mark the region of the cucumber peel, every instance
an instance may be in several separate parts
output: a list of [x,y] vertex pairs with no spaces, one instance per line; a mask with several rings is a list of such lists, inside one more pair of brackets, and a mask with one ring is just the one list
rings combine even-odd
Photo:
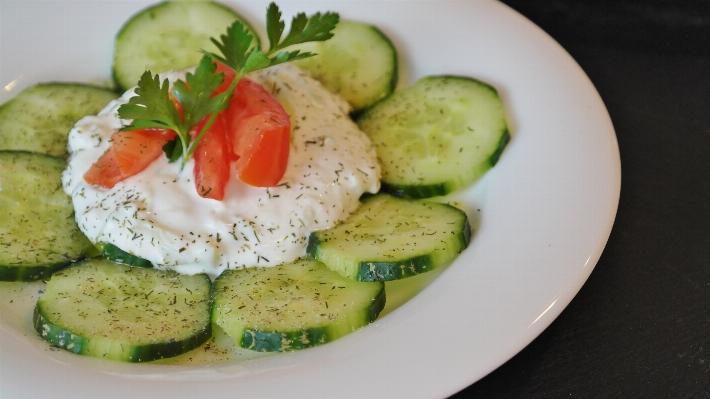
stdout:
[[182,275],[175,272],[121,265],[101,258],[93,258],[54,274],[47,284],[45,292],[36,305],[33,321],[35,329],[41,337],[53,345],[78,354],[128,362],[143,362],[176,356],[200,346],[211,337],[210,308],[210,297],[211,283],[206,275]]
[[303,259],[270,268],[252,268],[226,271],[215,280],[214,289],[213,322],[222,328],[240,347],[261,352],[279,352],[306,348],[327,343],[350,333],[368,324],[376,319],[385,304],[384,284],[379,282],[363,283],[344,278],[317,261]]
[[0,281],[32,281],[49,277],[52,273],[82,259],[92,251],[92,245],[80,230],[74,219],[74,210],[70,198],[63,190],[61,183],[61,173],[67,165],[64,160],[49,155],[19,151],[0,151],[0,195]]
[[510,138],[504,108],[496,89],[489,85],[471,78],[454,76],[430,76],[417,81],[414,85],[393,94],[364,113],[357,122],[361,130],[369,136],[375,146],[382,169],[382,190],[400,196],[412,198],[424,198],[445,195],[467,186],[474,182],[497,163]]
[[252,35],[251,47],[259,44],[258,36],[248,22],[239,13],[224,5],[210,1],[166,1],[147,8],[133,15],[123,26],[117,35],[115,41],[113,72],[114,81],[120,89],[126,90],[136,85],[144,71],[149,70],[154,74],[196,66],[202,57],[200,49],[213,52],[218,50],[209,38],[218,38],[235,20],[239,20]]
[[332,228],[311,233],[307,248],[307,255],[324,263],[331,269],[346,277],[360,281],[386,281],[406,278],[432,270],[454,258],[469,245],[471,237],[471,228],[466,213],[450,205],[436,202],[398,198],[385,194],[380,194],[364,199],[361,207],[346,221]]

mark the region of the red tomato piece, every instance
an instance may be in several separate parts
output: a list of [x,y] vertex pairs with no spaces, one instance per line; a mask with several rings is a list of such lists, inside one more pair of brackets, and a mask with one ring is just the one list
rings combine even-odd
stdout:
[[283,116],[269,113],[263,113],[244,119],[234,133],[238,138],[233,150],[240,156],[235,166],[240,180],[250,185],[260,187],[269,187],[276,186],[284,175],[286,170],[290,147],[290,125],[288,119],[284,120]]
[[228,120],[228,137],[232,150],[237,157],[236,168],[239,179],[249,185],[260,187],[268,187],[277,185],[285,173],[290,149],[290,135],[291,129],[289,116],[278,101],[260,85],[246,78],[242,78],[237,85],[232,99],[225,113]]
[[144,130],[126,131],[120,131],[113,134],[111,138],[111,145],[122,173],[126,177],[132,176],[143,170],[163,153],[162,147],[169,141],[175,138],[175,132],[162,129],[142,129]]
[[91,167],[85,174],[84,179],[89,183],[111,189],[117,183],[142,171],[163,153],[162,147],[177,135],[173,131],[161,129],[144,129],[132,131],[120,131],[112,134],[110,147]]
[[[238,178],[246,184],[261,187],[276,186],[285,173],[290,149],[290,118],[278,101],[258,84],[243,77],[236,86],[228,108],[215,121],[203,137],[194,152],[195,166],[193,170],[197,192],[203,197],[222,200],[224,196],[224,191],[230,176],[230,161],[236,160],[235,166]],[[108,188],[125,179],[140,172],[161,155],[163,146],[175,137],[175,132],[159,129],[146,129],[135,131],[113,133],[111,140],[111,146],[83,176],[87,182]],[[218,62],[216,71],[225,73],[225,82],[216,90],[215,95],[224,92],[234,80],[236,73]],[[209,116],[191,130],[190,134],[196,137]],[[172,95],[172,99],[181,115],[181,106]]]
[[[229,151],[226,133],[226,126],[223,116],[219,115],[198,144],[193,156],[195,163],[193,171],[197,191],[200,196],[217,200],[223,200],[225,189],[230,176],[230,160]],[[199,129],[193,129],[195,134],[199,133]]]
[[222,93],[226,91],[229,87],[234,79],[236,75],[235,71],[227,67],[223,64],[219,62],[216,63],[217,68],[216,70],[216,74],[221,73],[225,74],[225,78],[222,84],[215,90],[214,94],[217,95]]
[[110,147],[89,169],[84,175],[84,179],[87,183],[107,188],[111,188],[124,179],[112,148]]

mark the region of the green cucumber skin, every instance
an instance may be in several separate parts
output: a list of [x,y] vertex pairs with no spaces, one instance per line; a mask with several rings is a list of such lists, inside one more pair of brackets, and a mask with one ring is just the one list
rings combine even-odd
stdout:
[[[377,33],[384,41],[388,43],[393,50],[392,60],[393,66],[392,76],[390,80],[389,91],[388,95],[396,89],[397,84],[399,81],[399,60],[395,45],[388,36],[383,33],[380,29],[375,26],[372,26],[373,31]],[[361,112],[367,108],[363,108],[357,111]],[[372,106],[374,103],[369,105]],[[377,101],[381,101],[381,99]]]
[[491,169],[497,164],[501,157],[503,152],[507,146],[511,139],[510,130],[506,129],[495,151],[489,159]]
[[[34,307],[33,327],[41,337],[52,345],[77,354],[127,362],[146,362],[180,355],[204,344],[212,335],[212,325],[210,321],[211,297],[211,281],[206,274],[185,277],[172,272],[126,266],[101,258],[92,258],[54,275],[47,283],[44,294]],[[157,310],[161,312],[160,316],[147,318],[147,324],[142,321],[133,321],[129,319]],[[151,294],[158,296],[155,301],[147,301]],[[166,308],[165,299],[176,301]],[[113,327],[105,328],[108,322],[117,322]],[[192,320],[197,320],[188,330],[183,323],[193,324]],[[121,292],[125,298],[116,297],[116,292]],[[161,334],[165,330],[173,333]]]
[[399,81],[399,60],[396,48],[388,36],[383,33],[380,29],[375,26],[372,26],[372,30],[376,33],[393,49],[392,60],[393,68],[390,80],[389,90],[387,92],[383,93],[381,98],[372,103],[361,105],[360,107],[353,109],[350,113],[351,119],[355,120],[370,108],[379,102],[385,99],[394,92]]
[[[381,191],[387,193],[400,197],[414,199],[423,199],[447,195],[456,191],[462,188],[457,184],[453,184],[449,182],[445,182],[436,184],[422,185],[405,185],[390,183],[386,181],[381,181]],[[510,142],[511,136],[508,130],[506,129],[496,149],[487,162],[481,165],[478,171],[481,175],[495,166],[507,145]]]
[[[0,219],[5,218],[2,222],[9,223],[0,230],[0,281],[28,282],[46,279],[56,272],[84,259],[91,254],[93,247],[73,221],[73,210],[70,199],[61,188],[60,172],[64,169],[65,160],[52,155],[21,150],[0,150],[0,163],[5,172],[9,173],[0,183],[4,191],[0,191],[0,200],[6,204],[0,210]],[[61,230],[62,238],[70,238],[74,241],[68,246],[66,241],[57,247],[56,235],[48,233],[47,228],[48,220],[27,215],[31,212],[42,212],[55,209],[51,217],[55,220],[67,221],[71,218],[71,223],[52,226]],[[67,207],[60,211],[56,206],[63,203]],[[24,243],[25,249],[18,249],[18,243]],[[20,227],[13,235],[13,226]],[[28,205],[34,203],[35,209]],[[20,185],[16,185],[18,181],[23,181]],[[24,222],[18,221],[19,216]],[[37,225],[36,220],[42,222]]]
[[[176,1],[164,1],[148,7],[136,13],[127,20],[116,35],[116,44],[126,32],[132,28],[132,24],[141,22],[137,17],[146,14],[151,14],[151,19],[155,19],[155,13],[161,11],[161,8],[168,7]],[[114,54],[114,58],[111,70],[111,76],[118,91],[125,91],[138,84],[140,76],[133,81],[128,81],[120,75],[124,72],[117,66],[122,60]],[[214,1],[203,1],[203,3],[208,3],[217,8],[221,8],[226,12],[234,15],[235,19],[240,21],[253,37],[252,45],[260,45],[260,39],[254,28],[244,17],[228,6]],[[181,65],[171,69],[180,69],[189,67],[193,65]],[[152,70],[151,72],[155,75],[164,71],[160,71]],[[198,54],[200,49],[197,48],[193,50]],[[225,25],[222,33],[228,28]],[[193,64],[197,65],[199,58]],[[114,53],[116,46],[114,44]]]
[[[511,138],[502,104],[496,89],[489,84],[470,77],[454,75],[435,75],[422,78],[411,87],[394,93],[378,102],[357,117],[357,125],[373,140],[383,168],[381,183],[383,192],[406,198],[420,199],[446,195],[461,189],[473,183],[496,165]],[[485,134],[475,133],[462,133],[461,126],[446,123],[439,128],[452,130],[442,136],[442,142],[451,145],[458,142],[465,154],[472,154],[468,162],[450,152],[437,155],[423,155],[411,150],[406,140],[402,151],[392,149],[391,139],[405,132],[410,136],[420,133],[422,142],[435,146],[429,137],[433,136],[430,128],[410,122],[413,116],[423,115],[428,116],[436,106],[438,97],[428,100],[429,89],[443,98],[451,93],[451,105],[463,101],[473,106],[468,117],[463,118],[466,124],[472,123],[468,129],[473,132],[476,124],[483,124]],[[465,110],[452,105],[449,116],[453,120],[461,119]],[[475,147],[465,144],[457,136],[470,138],[469,143],[476,143]],[[432,169],[428,167],[438,155],[439,165]],[[477,142],[482,139],[485,145],[479,149]],[[422,112],[413,114],[412,108]],[[410,102],[414,102],[413,106],[405,106]],[[482,113],[484,109],[490,113]],[[496,121],[494,128],[492,121]]]
[[[43,153],[64,159],[68,157],[67,144],[67,137],[70,130],[78,120],[87,115],[94,115],[102,109],[112,100],[119,96],[115,89],[83,83],[51,82],[47,82],[34,85],[20,92],[18,96],[0,105],[0,130],[4,130],[0,137],[0,150],[6,150],[23,151]],[[41,95],[41,99],[47,101],[66,94],[69,89],[78,89],[78,95],[83,96],[81,100],[74,103],[74,107],[67,109],[51,110],[47,113],[43,113],[41,109],[16,108],[20,106],[28,106],[32,104],[24,102],[34,100],[36,94]],[[57,105],[61,108],[62,100],[73,101],[65,97],[57,99]],[[28,115],[35,115],[35,119],[29,120]],[[19,111],[23,115],[15,115]],[[13,118],[5,122],[5,118]]]
[[[125,356],[115,360],[137,363],[138,362],[147,362],[179,355],[199,347],[212,336],[212,324],[210,323],[199,333],[184,340],[154,343],[146,345],[134,346],[129,350],[125,352]],[[36,331],[41,337],[52,345],[80,355],[96,356],[91,353],[91,339],[74,334],[50,322],[42,313],[39,305],[34,308],[33,324]]]
[[377,319],[384,308],[386,304],[386,293],[385,286],[386,285],[382,284],[382,289],[381,293],[373,302],[369,309],[369,313],[370,317],[369,322],[372,323]]
[[145,259],[129,253],[110,243],[104,243],[99,245],[101,254],[108,259],[116,263],[123,264],[131,266],[147,268],[152,268],[153,264],[149,261]]
[[76,354],[80,354],[85,351],[88,343],[86,338],[74,334],[48,322],[46,318],[41,313],[39,306],[35,306],[33,317],[33,325],[36,331],[41,337],[52,345],[69,351]]
[[269,332],[251,329],[246,329],[241,337],[240,347],[254,351],[261,352],[282,352],[288,350],[297,350],[317,346],[332,341],[325,328],[310,328],[308,329],[285,332]]
[[78,259],[55,263],[50,265],[16,265],[10,266],[0,265],[0,281],[13,282],[28,282],[47,279],[54,273],[63,269],[82,259]]
[[[363,261],[359,263],[354,279],[358,281],[368,282],[377,281],[391,281],[410,277],[430,271],[441,265],[429,255],[423,255],[397,261],[390,262],[374,261]],[[318,259],[318,252],[321,241],[317,234],[310,234],[306,252],[314,259]],[[458,237],[461,247],[466,248],[470,242],[472,234],[470,224],[466,223],[465,228]]]
[[[308,51],[316,53],[316,57],[295,61],[294,64],[310,72],[313,78],[319,81],[330,91],[340,95],[348,101],[352,108],[350,115],[353,120],[375,104],[388,96],[395,90],[399,77],[399,62],[396,49],[391,39],[378,28],[369,24],[351,20],[341,19],[334,32],[334,37],[326,42],[310,43],[293,47],[303,51]],[[360,54],[352,64],[342,65],[343,60],[354,55],[358,45],[370,45],[369,54],[376,52],[374,59],[360,65],[359,60],[366,59],[367,53]],[[348,34],[347,39],[339,41],[341,29]],[[375,71],[380,75],[373,75],[369,71]],[[344,71],[342,67],[355,69]],[[326,57],[320,59],[319,55]],[[368,77],[363,79],[362,75]]]
[[[362,282],[381,281],[389,281],[407,278],[430,271],[440,266],[468,247],[472,237],[472,230],[467,215],[460,209],[441,203],[392,197],[387,194],[378,194],[362,199],[363,206],[372,201],[378,202],[385,201],[378,206],[393,206],[404,209],[407,203],[450,208],[446,213],[456,214],[457,224],[462,229],[450,231],[454,236],[446,236],[447,247],[453,250],[431,247],[430,252],[399,256],[393,257],[384,255],[393,247],[390,245],[374,246],[376,253],[369,255],[362,255],[370,249],[363,250],[364,245],[371,246],[363,241],[354,240],[352,246],[357,243],[355,253],[338,247],[343,244],[341,230],[328,229],[311,233],[308,239],[306,253],[310,259],[319,260],[345,277]],[[383,218],[381,215],[368,212],[356,213],[356,220],[361,221],[363,216],[370,220]],[[426,242],[415,238],[408,243],[420,248],[426,248]],[[355,221],[346,220],[342,225],[337,225],[334,229],[345,228],[346,233]],[[363,226],[361,234],[368,231],[371,227]],[[401,209],[401,214],[407,215],[408,210]],[[394,231],[393,236],[398,234]]]
[[[283,330],[269,330],[247,326],[238,331],[230,333],[223,323],[229,322],[221,319],[226,308],[228,314],[239,311],[219,298],[219,291],[223,290],[227,294],[227,286],[224,286],[222,281],[227,275],[223,274],[213,283],[212,300],[213,305],[211,318],[213,323],[219,326],[234,339],[236,344],[242,348],[259,352],[281,352],[297,350],[313,347],[334,341],[346,334],[375,321],[383,309],[386,303],[386,293],[384,283],[380,282],[377,293],[373,298],[367,309],[360,309],[355,313],[345,317],[349,322],[345,323],[352,329],[344,333],[343,326],[339,324],[333,325],[329,324],[314,327],[306,325],[302,328]],[[237,271],[229,270],[224,273],[232,273]],[[357,319],[353,325],[353,316]],[[342,318],[335,322],[343,322]],[[339,280],[343,278],[338,275]]]
[[[340,337],[330,333],[327,328],[308,328],[300,330],[284,332],[270,332],[252,329],[246,329],[238,343],[240,347],[260,352],[282,352],[288,350],[293,350],[304,349],[324,344],[335,340]],[[376,320],[386,304],[386,293],[383,286],[381,293],[373,302],[369,309],[369,319],[368,324]],[[379,281],[377,280],[362,280],[365,281]]]

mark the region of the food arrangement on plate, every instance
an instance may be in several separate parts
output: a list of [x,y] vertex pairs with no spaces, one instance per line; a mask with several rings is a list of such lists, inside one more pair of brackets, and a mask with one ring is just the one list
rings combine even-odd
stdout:
[[[247,22],[234,11],[216,3],[165,2],[137,13],[116,36],[113,76],[121,96],[108,89],[72,84],[39,84],[0,106],[0,179],[3,220],[0,254],[0,281],[47,280],[46,290],[35,306],[34,324],[38,334],[52,345],[80,354],[139,363],[176,356],[203,345],[219,327],[240,347],[264,353],[293,350],[331,342],[377,319],[386,301],[384,282],[421,274],[445,264],[466,248],[472,235],[466,213],[452,205],[433,199],[470,185],[496,163],[509,139],[503,107],[494,88],[467,76],[430,76],[396,92],[398,62],[394,46],[375,26],[341,19],[333,12],[294,16],[287,34],[278,6],[270,4],[266,15],[267,49]],[[29,108],[35,116],[29,121],[20,117]],[[170,35],[181,36],[181,45],[171,44]]]

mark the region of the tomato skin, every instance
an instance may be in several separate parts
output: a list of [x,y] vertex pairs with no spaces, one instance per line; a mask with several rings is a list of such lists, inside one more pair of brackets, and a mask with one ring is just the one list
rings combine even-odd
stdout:
[[290,145],[290,125],[284,122],[284,118],[280,115],[268,113],[263,113],[241,120],[234,133],[239,138],[234,146],[234,151],[241,155],[237,161],[235,166],[240,180],[249,185],[260,187],[269,187],[276,186],[284,175],[287,167]]
[[84,175],[84,180],[88,183],[107,188],[112,188],[119,182],[142,171],[163,153],[162,147],[177,135],[174,131],[162,129],[143,129],[132,131],[119,131],[112,134],[109,148],[90,168]]
[[230,68],[226,67],[223,63],[217,62],[216,64],[217,68],[215,74],[223,73],[225,78],[222,84],[216,89],[214,94],[217,95],[227,91],[227,90],[233,81],[236,76],[236,72]]
[[230,105],[225,112],[228,120],[228,136],[232,150],[238,159],[235,165],[239,179],[246,184],[259,187],[269,187],[277,185],[285,173],[288,161],[290,146],[290,135],[291,129],[289,116],[278,101],[260,85],[246,78],[242,78],[237,85]]
[[142,129],[144,130],[126,131],[120,131],[113,134],[111,138],[111,145],[122,173],[126,177],[132,176],[143,170],[163,153],[162,148],[166,143],[174,138],[176,133],[172,131],[161,129]]
[[107,188],[112,188],[119,182],[125,179],[122,174],[116,158],[112,148],[111,147],[95,162],[83,176],[84,179],[87,183]]
[[[214,199],[221,201],[224,197],[225,189],[230,177],[230,160],[228,144],[226,134],[226,126],[223,116],[220,114],[198,144],[193,156],[195,162],[193,172],[197,192],[201,197]],[[194,129],[195,134],[199,133],[199,129]]]
[[[201,197],[222,200],[231,174],[230,162],[235,161],[236,176],[244,183],[259,187],[276,186],[285,174],[290,150],[290,119],[280,103],[260,85],[246,78],[240,78],[227,108],[217,118],[198,144],[193,155],[195,162],[193,173],[197,192]],[[135,131],[115,132],[111,138],[111,146],[92,166],[83,177],[89,183],[111,189],[119,182],[142,171],[163,153],[162,147],[176,136],[175,132],[162,129],[144,129]],[[217,71],[225,74],[225,80],[213,95],[221,94],[228,89],[237,74],[218,62]],[[195,138],[209,118],[209,114],[189,133]],[[182,107],[175,97],[170,95],[178,111],[182,116]]]
[[[235,165],[239,179],[246,184],[259,187],[268,187],[277,185],[285,173],[290,149],[290,135],[291,129],[289,116],[278,101],[260,85],[249,79],[242,77],[238,83],[235,89],[228,108],[224,112],[227,118],[228,138],[232,149],[233,157],[238,160]],[[216,93],[224,92],[232,82],[236,73],[218,62],[217,71],[225,74],[225,80]]]

